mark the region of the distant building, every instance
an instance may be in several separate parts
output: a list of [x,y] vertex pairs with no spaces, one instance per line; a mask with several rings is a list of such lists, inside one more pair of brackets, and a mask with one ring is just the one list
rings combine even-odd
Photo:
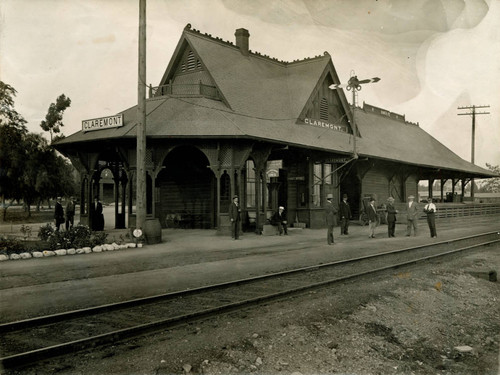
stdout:
[[[150,87],[150,97],[147,101],[147,149],[146,158],[147,180],[147,214],[160,220],[162,226],[177,226],[226,230],[229,224],[228,207],[233,195],[238,194],[243,208],[245,228],[259,231],[269,214],[280,205],[286,206],[290,222],[300,222],[314,229],[325,226],[323,208],[326,195],[333,192],[337,204],[343,192],[348,194],[353,211],[358,216],[364,197],[375,196],[382,203],[390,196],[403,203],[409,195],[417,195],[418,180],[453,179],[453,189],[459,181],[462,191],[471,178],[485,178],[496,176],[491,172],[465,161],[404,116],[367,104],[354,109],[350,106],[342,89],[330,90],[329,85],[341,83],[329,53],[289,63],[249,50],[249,31],[236,29],[236,44],[199,32],[187,24],[158,87]],[[127,214],[131,228],[135,225],[133,208],[135,193],[137,107],[132,107],[112,116],[83,121],[80,131],[58,142],[56,148],[71,159],[82,178],[82,221],[88,220],[88,205],[94,195],[102,193],[100,183],[102,170],[109,169],[113,175],[117,227],[124,227]],[[353,137],[356,137],[356,157],[353,152]],[[353,130],[353,116],[357,125],[357,134]]]

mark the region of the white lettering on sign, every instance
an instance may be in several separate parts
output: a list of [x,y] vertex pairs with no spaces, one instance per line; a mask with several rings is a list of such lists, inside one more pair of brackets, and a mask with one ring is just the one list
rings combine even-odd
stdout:
[[345,125],[332,124],[327,122],[306,118],[304,120],[304,124],[318,127],[325,128],[332,130],[348,133],[348,127]]
[[105,117],[87,120],[82,120],[82,131],[84,132],[96,130],[106,129],[119,127],[123,126],[123,113],[118,115]]

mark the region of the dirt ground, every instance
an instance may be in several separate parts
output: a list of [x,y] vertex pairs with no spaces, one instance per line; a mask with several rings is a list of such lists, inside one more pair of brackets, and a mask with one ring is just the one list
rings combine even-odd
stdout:
[[433,262],[347,283],[263,306],[225,315],[179,328],[89,352],[77,353],[70,358],[55,359],[15,373],[22,374],[214,374],[344,374],[369,375],[414,374],[419,375],[438,374],[499,375],[500,311],[500,284],[472,275],[469,271],[500,270],[500,246],[496,245],[488,250],[450,259],[445,262]]

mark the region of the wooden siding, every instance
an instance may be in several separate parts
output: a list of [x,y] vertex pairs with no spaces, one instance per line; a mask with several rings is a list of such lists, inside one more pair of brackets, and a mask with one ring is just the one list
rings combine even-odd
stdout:
[[389,192],[389,182],[386,175],[386,172],[382,169],[375,167],[366,173],[362,181],[362,198],[374,196],[377,202],[377,204],[385,202],[387,200]]
[[172,181],[166,181],[164,180],[160,182],[160,203],[157,207],[159,210],[158,215],[163,227],[200,228],[207,229],[212,227],[212,213],[214,209],[213,202],[212,188],[210,183],[204,182],[180,184]]
[[299,216],[297,209],[306,207],[307,203],[306,181],[305,162],[296,162],[294,163],[290,163],[286,165],[288,173],[287,174],[287,185],[288,189],[287,194],[287,207],[286,207],[289,223],[294,223],[298,217],[299,222],[305,222],[303,217]]
[[406,193],[405,202],[407,199],[407,197],[411,195],[415,196],[415,199],[418,203],[418,181],[415,175],[414,175],[407,177],[405,184]]

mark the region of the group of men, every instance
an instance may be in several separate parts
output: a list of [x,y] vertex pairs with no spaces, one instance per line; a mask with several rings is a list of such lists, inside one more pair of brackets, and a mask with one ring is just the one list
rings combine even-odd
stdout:
[[[242,210],[239,204],[239,199],[237,195],[233,196],[233,201],[230,205],[229,210],[229,216],[231,224],[231,233],[234,240],[239,240],[239,226],[241,219],[241,214]],[[288,235],[287,220],[285,210],[283,206],[279,206],[278,211],[277,210],[271,219],[271,223],[277,226],[279,235]]]
[[[333,228],[336,224],[337,213],[340,219],[341,235],[348,235],[349,220],[352,219],[351,212],[347,199],[347,194],[344,194],[337,210],[333,203],[333,194],[328,194],[325,209],[327,228],[327,242],[330,246],[334,244]],[[417,205],[414,201],[415,197],[410,195],[406,204],[407,226],[406,236],[417,235],[417,224],[420,212]],[[379,214],[375,205],[375,199],[372,197],[365,212],[368,218],[369,233],[368,238],[375,238],[375,230],[379,223]],[[387,213],[388,237],[395,237],[395,233],[396,215],[399,211],[395,209],[393,197],[388,197],[385,212]],[[437,237],[435,218],[436,206],[431,199],[425,206],[423,211],[426,215],[431,237],[433,238]]]
[[[352,215],[347,194],[343,194],[342,200],[337,208],[333,203],[333,194],[327,194],[327,202],[325,206],[325,212],[327,228],[327,244],[332,245],[335,243],[334,238],[333,229],[337,224],[337,215],[340,220],[340,235],[349,235],[349,222],[352,218]],[[414,202],[415,197],[410,195],[406,204],[407,226],[407,236],[417,235],[417,223],[419,215],[418,205]],[[239,226],[241,219],[241,208],[239,204],[239,197],[235,195],[229,209],[229,216],[231,224],[232,239],[239,240]],[[375,205],[375,199],[372,197],[365,212],[368,218],[369,232],[369,238],[375,238],[375,230],[379,223],[379,214]],[[388,197],[385,209],[387,214],[388,232],[388,237],[395,237],[395,227],[397,210],[394,205],[394,198]],[[279,235],[288,234],[287,225],[287,220],[284,207],[280,206],[278,210],[272,217],[272,223],[278,226]],[[427,221],[429,226],[431,237],[437,237],[435,222],[435,217],[436,207],[432,200],[423,208],[427,216]]]
[[[59,231],[62,224],[65,223],[66,231],[73,227],[74,225],[75,207],[76,203],[75,198],[71,196],[68,201],[66,205],[66,210],[63,209],[61,197],[57,197],[54,212],[54,216],[56,231]],[[92,230],[96,231],[100,231],[104,230],[104,224],[103,207],[98,197],[95,197],[94,202],[90,207],[92,220]]]
[[74,197],[70,197],[66,205],[66,210],[64,211],[62,204],[62,197],[57,197],[55,206],[54,215],[56,231],[59,231],[62,224],[65,223],[66,230],[72,228],[74,224],[75,208],[75,202]]

